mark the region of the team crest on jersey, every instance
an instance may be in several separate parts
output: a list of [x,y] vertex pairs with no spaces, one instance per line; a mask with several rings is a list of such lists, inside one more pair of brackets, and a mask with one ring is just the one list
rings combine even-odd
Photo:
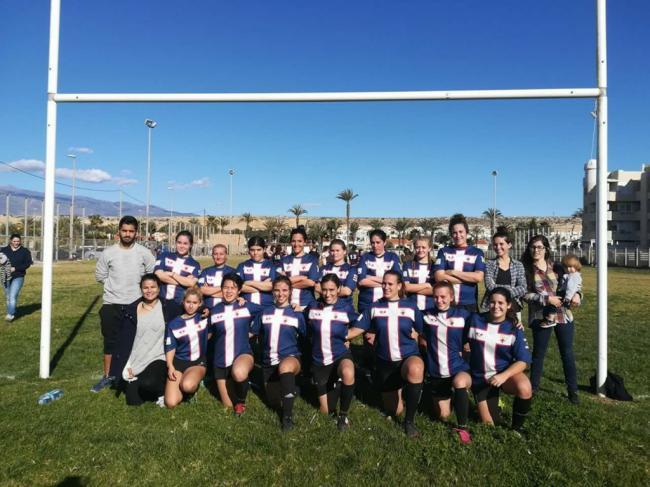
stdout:
[[223,322],[226,318],[231,317],[235,319],[247,317],[252,317],[247,307],[243,307],[234,311],[228,310],[218,313],[212,314],[212,318],[213,322]]
[[183,328],[173,329],[172,332],[176,338],[179,338],[199,332],[203,330],[207,327],[207,319],[202,319],[197,323],[192,319],[184,321],[185,325]]
[[[257,272],[255,267],[250,267],[244,266],[243,270],[245,274],[249,275],[253,275]],[[269,277],[270,273],[270,268],[263,268],[259,267],[259,273],[261,277]]]
[[185,264],[185,259],[174,259],[166,257],[165,260],[165,266],[171,269],[171,271],[180,274],[181,272],[185,272],[189,274],[193,272],[195,267],[190,265]]
[[478,255],[473,255],[462,253],[445,253],[445,259],[449,262],[453,262],[460,261],[464,263],[473,264],[477,261]]
[[309,319],[318,320],[322,320],[325,318],[329,317],[332,321],[336,321],[344,323],[349,323],[349,318],[348,313],[344,312],[327,310],[321,309],[310,309],[309,314]]
[[283,266],[285,272],[290,273],[299,272],[297,273],[303,272],[307,272],[311,269],[312,263],[304,263],[296,264],[292,262],[290,263],[284,263]]
[[278,319],[277,315],[262,315],[262,323],[267,324],[278,324],[282,325],[291,326],[295,328],[299,328],[299,323],[297,318],[288,316],[282,316]]
[[451,317],[445,318],[437,314],[425,314],[423,317],[425,323],[434,326],[443,326],[449,328],[464,328],[465,324],[465,319],[462,317]]
[[415,311],[411,308],[389,308],[377,307],[371,309],[371,318],[378,317],[387,317],[396,315],[399,317],[405,317],[415,321]]

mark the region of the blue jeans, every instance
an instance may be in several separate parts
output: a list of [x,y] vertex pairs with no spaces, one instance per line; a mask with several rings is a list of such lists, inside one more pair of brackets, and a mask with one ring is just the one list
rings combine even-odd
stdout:
[[574,326],[574,322],[569,322],[562,324],[558,324],[554,327],[548,328],[543,328],[539,326],[539,322],[535,321],[531,326],[533,333],[533,343],[532,362],[530,378],[533,390],[537,390],[541,381],[544,359],[547,350],[551,335],[554,331],[557,339],[563,367],[566,386],[569,392],[578,392],[577,377],[577,372],[573,348]]
[[6,302],[7,310],[8,315],[14,316],[16,312],[17,302],[18,296],[24,282],[25,277],[13,277],[8,283],[5,287]]

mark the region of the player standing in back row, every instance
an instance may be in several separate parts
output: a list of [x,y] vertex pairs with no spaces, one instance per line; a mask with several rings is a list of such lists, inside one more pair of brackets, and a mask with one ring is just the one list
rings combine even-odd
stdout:
[[463,214],[456,214],[451,217],[449,224],[449,232],[452,239],[453,245],[444,247],[439,250],[434,265],[434,276],[436,282],[447,281],[453,284],[456,301],[456,306],[472,312],[477,312],[478,283],[483,281],[485,269],[483,254],[482,250],[467,244],[468,224]]

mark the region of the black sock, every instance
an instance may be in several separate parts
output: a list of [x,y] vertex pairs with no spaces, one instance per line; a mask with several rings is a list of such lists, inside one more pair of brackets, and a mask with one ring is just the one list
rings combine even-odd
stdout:
[[414,384],[409,382],[407,382],[403,390],[405,405],[405,421],[408,422],[413,423],[415,415],[416,414],[420,399],[423,385],[423,383]]
[[513,404],[512,429],[517,431],[522,428],[526,418],[531,405],[531,399],[524,399],[517,397],[515,397]]
[[282,403],[283,417],[292,417],[293,405],[295,397],[295,375],[292,373],[284,373],[279,375],[280,381],[280,387],[282,399]]
[[469,400],[467,389],[464,388],[454,389],[453,401],[453,405],[456,415],[458,426],[460,428],[466,428],[468,422]]
[[234,387],[235,399],[234,403],[237,404],[241,403],[245,403],[249,387],[249,383],[247,379],[242,382],[238,382],[234,381]]
[[344,414],[347,415],[349,411],[350,406],[353,399],[354,391],[354,384],[350,385],[346,385],[341,382],[340,389],[340,393],[341,397],[340,402],[340,414]]
[[499,405],[499,397],[498,393],[493,396],[488,396],[487,401],[488,409],[492,418],[493,423],[496,425],[501,425],[502,421]]

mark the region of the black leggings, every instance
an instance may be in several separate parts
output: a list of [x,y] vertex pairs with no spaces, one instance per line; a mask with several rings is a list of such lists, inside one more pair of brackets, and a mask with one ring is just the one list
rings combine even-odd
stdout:
[[167,373],[167,365],[165,361],[161,360],[156,360],[148,365],[140,374],[136,376],[138,379],[127,383],[125,393],[127,405],[140,405],[146,401],[154,401],[163,395]]

